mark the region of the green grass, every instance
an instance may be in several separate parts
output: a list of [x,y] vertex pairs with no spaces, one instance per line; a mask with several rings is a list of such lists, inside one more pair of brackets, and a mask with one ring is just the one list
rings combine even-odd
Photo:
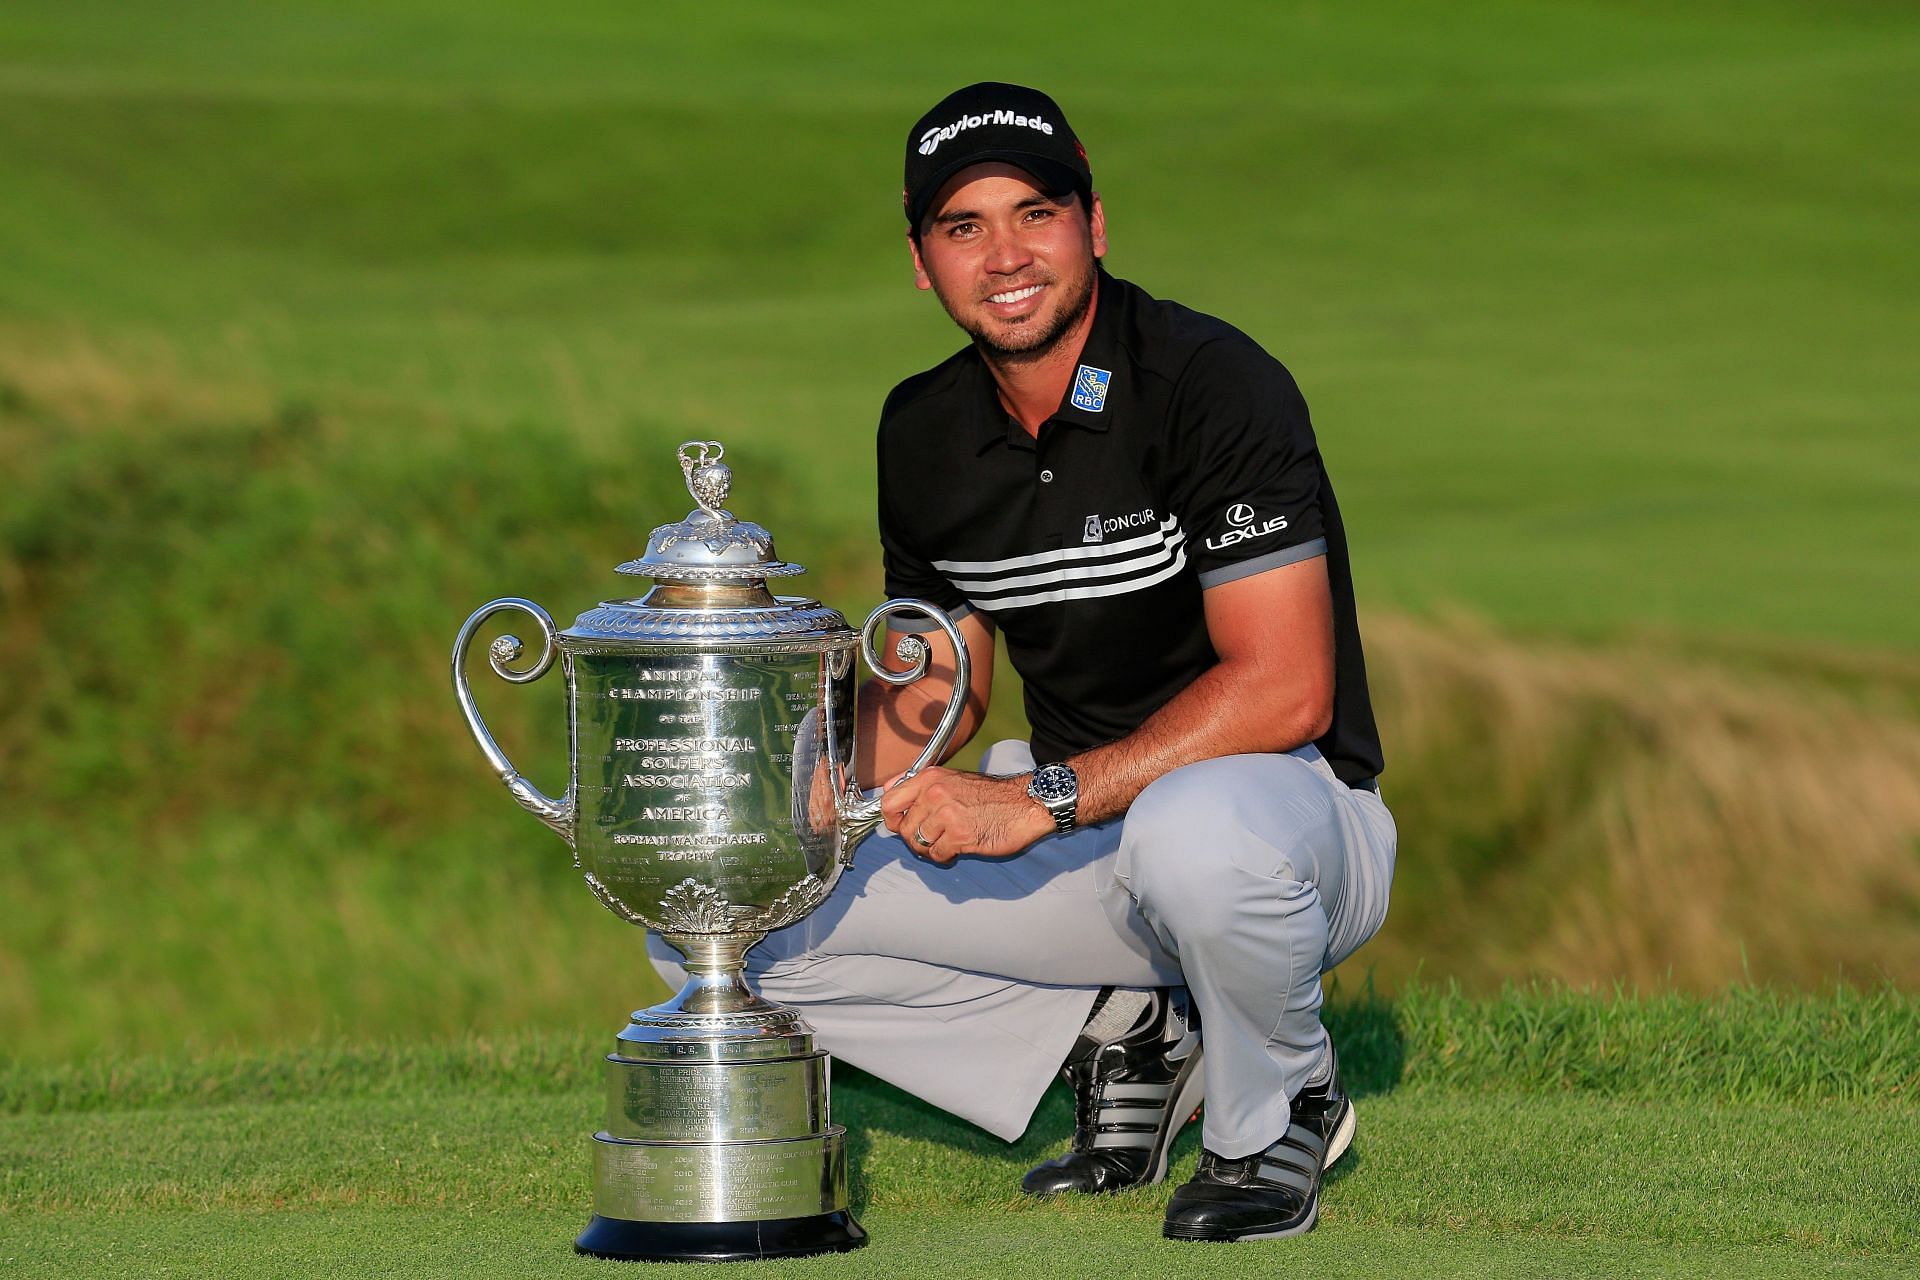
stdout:
[[[1799,995],[1743,985],[1708,996],[1619,990],[1608,994],[1540,984],[1482,997],[1414,981],[1390,997],[1334,981],[1324,1018],[1341,1049],[1343,1078],[1357,1096],[1410,1088],[1482,1093],[1590,1094],[1617,1100],[1683,1099],[1729,1105],[1920,1104],[1920,999],[1890,986]],[[533,1097],[578,1092],[595,1087],[605,1036],[573,1028],[560,1032],[522,1030],[454,1038],[407,1037],[372,1042],[316,1036],[273,1050],[235,1048],[157,1051],[130,1044],[66,1061],[0,1063],[0,1115],[47,1115],[269,1104],[318,1098],[391,1101],[431,1090]],[[614,1030],[619,1015],[603,1011],[598,1023]]]
[[[686,506],[666,459],[681,438],[721,435],[738,463],[737,505],[816,572],[801,585],[853,614],[876,600],[869,431],[885,388],[958,345],[935,305],[909,288],[895,202],[902,130],[930,100],[976,77],[1039,82],[1064,102],[1092,151],[1122,275],[1239,323],[1291,364],[1308,393],[1351,529],[1404,845],[1394,917],[1374,951],[1388,996],[1347,994],[1330,1008],[1364,1126],[1314,1237],[1268,1250],[1195,1250],[1157,1238],[1162,1190],[1088,1204],[1029,1205],[1010,1189],[1069,1123],[1056,1095],[1022,1144],[1004,1148],[854,1071],[838,1076],[870,1249],[782,1274],[1211,1275],[1280,1267],[1333,1276],[1909,1275],[1920,1265],[1920,1013],[1890,982],[1915,974],[1920,615],[1911,606],[1916,320],[1920,19],[1889,4],[1227,4],[1165,12],[1070,1],[1009,14],[818,5],[394,0],[266,5],[13,0],[0,15],[0,1194],[0,1269],[11,1275],[528,1275],[576,1265],[603,1030],[660,992],[632,929],[589,904],[559,845],[510,807],[464,740],[445,682],[452,631],[485,598],[531,594],[563,618],[622,587],[605,571]],[[558,789],[560,694],[486,683],[479,696],[518,763]],[[1533,973],[1638,976],[1610,999],[1500,981]],[[1463,974],[1476,994],[1400,978]]]
[[[558,845],[505,802],[464,737],[446,689],[446,649],[460,618],[492,595],[530,594],[563,618],[626,585],[606,572],[685,506],[666,458],[687,435],[723,435],[739,460],[738,505],[816,572],[800,584],[854,615],[877,600],[868,434],[884,388],[953,348],[952,328],[908,283],[893,203],[901,132],[920,107],[961,79],[996,74],[1052,87],[1090,141],[1125,274],[1243,324],[1293,365],[1309,391],[1351,527],[1405,852],[1395,913],[1375,954],[1387,985],[1416,970],[1492,989],[1512,975],[1869,985],[1918,972],[1912,781],[1920,616],[1905,600],[1920,466],[1911,447],[1915,156],[1920,23],[1900,7],[1547,5],[1223,6],[1168,17],[1067,3],[1023,15],[1021,39],[987,38],[943,11],[875,18],[855,7],[569,5],[562,13],[483,3],[135,6],[21,1],[0,16],[0,893],[0,1029],[9,1053],[38,1063],[126,1044],[158,1049],[585,1027],[654,990],[631,931],[588,904]],[[519,763],[552,791],[561,785],[559,690],[481,680],[482,705]],[[1448,670],[1404,616],[1463,611],[1496,621],[1470,680]],[[988,736],[1019,726],[1006,684]],[[1744,692],[1696,698],[1724,670]],[[1813,796],[1772,826],[1740,821]]]
[[73,343],[167,382],[255,388],[317,405],[371,436],[424,407],[438,432],[531,420],[564,424],[629,481],[685,434],[721,433],[742,451],[744,495],[770,457],[856,536],[870,531],[868,432],[885,387],[956,345],[944,318],[908,285],[895,207],[899,138],[918,110],[962,79],[991,74],[1050,85],[1090,141],[1123,273],[1242,324],[1296,367],[1338,476],[1369,600],[1425,610],[1462,604],[1525,628],[1607,634],[1646,626],[1911,648],[1920,626],[1889,585],[1912,568],[1904,521],[1920,487],[1909,439],[1919,253],[1906,230],[1920,159],[1890,141],[1920,128],[1920,22],[1899,5],[1476,4],[1468,7],[1235,5],[1172,14],[1065,3],[1025,15],[1019,40],[992,38],[943,12],[872,14],[857,6],[576,5],[564,14],[497,4],[111,6],[12,4],[0,29],[0,332],[23,366],[59,361]]
[[[1357,1152],[1329,1182],[1320,1231],[1267,1257],[1171,1245],[1157,1236],[1166,1187],[1095,1201],[1032,1204],[1014,1191],[1020,1171],[1056,1147],[1071,1122],[1065,1094],[1055,1090],[1020,1143],[1003,1145],[858,1072],[836,1072],[835,1117],[850,1127],[855,1206],[875,1241],[852,1259],[784,1266],[781,1273],[894,1274],[919,1266],[966,1275],[1054,1275],[1065,1250],[1079,1273],[1240,1275],[1247,1266],[1297,1265],[1338,1274],[1419,1266],[1444,1275],[1897,1274],[1913,1266],[1920,1166],[1920,1112],[1913,1095],[1915,1008],[1909,996],[1788,1000],[1748,991],[1713,1000],[1616,1001],[1539,990],[1481,1002],[1437,992],[1336,1007],[1334,1021],[1361,1111]],[[257,1055],[246,1062],[178,1055],[66,1070],[70,1092],[48,1091],[55,1074],[6,1081],[11,1114],[0,1118],[0,1207],[9,1225],[0,1254],[20,1274],[128,1268],[139,1274],[273,1275],[304,1267],[400,1275],[500,1274],[568,1264],[567,1244],[586,1212],[586,1139],[602,1106],[592,1041],[518,1037],[485,1043]],[[1191,1132],[1177,1150],[1173,1177],[1189,1175],[1197,1155]]]
[[[1270,1267],[1319,1276],[1373,1280],[1382,1275],[1615,1280],[1620,1277],[1906,1277],[1915,1265],[1911,1255],[1867,1256],[1824,1250],[1568,1237],[1463,1230],[1339,1225],[1331,1208],[1320,1230],[1303,1239],[1234,1249],[1175,1244],[1159,1238],[1157,1212],[1145,1210],[1122,1231],[1102,1220],[1049,1220],[1033,1216],[870,1212],[861,1219],[872,1240],[859,1254],[768,1265],[781,1276],[894,1276],[913,1268],[960,1276],[1058,1276],[1064,1264],[1081,1274],[1159,1280],[1168,1276],[1245,1276],[1251,1268]],[[106,1222],[33,1220],[15,1241],[0,1247],[0,1262],[22,1277],[112,1274],[194,1277],[306,1277],[335,1267],[377,1277],[577,1275],[627,1276],[632,1265],[577,1260],[569,1244],[584,1222],[582,1209],[484,1209],[143,1213]],[[665,1275],[726,1276],[738,1269],[683,1264]]]
[[[599,1097],[594,1064],[621,1012],[660,994],[633,930],[590,904],[557,843],[510,807],[465,741],[446,688],[446,649],[460,618],[491,595],[530,594],[563,618],[624,586],[605,571],[686,506],[666,459],[681,438],[721,435],[739,464],[738,505],[816,572],[801,585],[853,614],[876,601],[869,432],[884,389],[957,345],[945,318],[909,285],[893,196],[905,124],[953,85],[984,76],[1042,83],[1066,104],[1094,155],[1122,275],[1239,323],[1292,365],[1307,390],[1351,528],[1404,842],[1399,898],[1377,957],[1384,996],[1347,991],[1329,1011],[1363,1115],[1358,1153],[1329,1186],[1322,1230],[1278,1249],[1204,1250],[1157,1238],[1164,1189],[1084,1204],[1025,1204],[1011,1188],[1069,1124],[1058,1094],[1022,1143],[1005,1148],[853,1070],[837,1078],[870,1249],[782,1274],[1209,1275],[1280,1266],[1324,1275],[1911,1275],[1920,1223],[1920,1012],[1896,986],[1914,970],[1919,617],[1907,600],[1920,461],[1912,446],[1920,169],[1920,20],[1883,4],[1226,4],[1170,14],[1069,2],[998,18],[853,6],[407,3],[133,5],[17,0],[0,17],[0,1269],[11,1275],[523,1275],[571,1266]],[[479,691],[515,760],[555,790],[562,767],[557,687]],[[1502,977],[1636,974],[1609,998]]]

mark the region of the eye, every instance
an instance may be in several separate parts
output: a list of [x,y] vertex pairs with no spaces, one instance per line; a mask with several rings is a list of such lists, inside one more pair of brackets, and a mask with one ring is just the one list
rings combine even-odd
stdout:
[[1047,220],[1054,216],[1055,210],[1045,207],[1036,207],[1027,211],[1027,221]]
[[970,222],[960,222],[949,225],[949,237],[955,239],[967,238],[978,231],[978,224]]

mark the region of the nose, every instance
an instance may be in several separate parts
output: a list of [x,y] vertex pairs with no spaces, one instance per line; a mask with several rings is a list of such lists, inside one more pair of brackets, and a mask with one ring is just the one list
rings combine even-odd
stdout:
[[1015,229],[1002,229],[994,233],[985,262],[986,269],[991,273],[1007,275],[1016,274],[1032,262],[1034,255]]

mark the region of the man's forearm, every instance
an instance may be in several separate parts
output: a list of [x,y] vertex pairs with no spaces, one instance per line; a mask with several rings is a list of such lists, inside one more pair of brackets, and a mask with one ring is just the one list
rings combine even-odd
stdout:
[[[1323,558],[1317,557],[1212,587],[1204,596],[1210,638],[1218,660],[1126,737],[1067,758],[1078,776],[1077,822],[1084,824],[1117,819],[1150,782],[1184,765],[1229,755],[1288,751],[1324,735],[1330,722],[1334,688],[1333,627]],[[882,810],[889,829],[910,838],[922,856],[944,863],[965,852],[1009,857],[1055,829],[1049,810],[1028,795],[1026,777],[1005,779],[933,769],[890,789]]]
[[1078,821],[1084,825],[1120,817],[1148,784],[1177,768],[1203,760],[1235,754],[1290,751],[1325,734],[1331,715],[1330,699],[1274,687],[1270,674],[1255,664],[1222,662],[1202,674],[1127,737],[1067,758],[1079,779]]
[[1182,766],[1227,755],[1289,751],[1323,736],[1330,726],[1335,678],[1333,624],[1324,557],[1316,557],[1208,589],[1204,597],[1209,633],[1220,660],[1154,713],[1132,735],[1069,759],[1079,776],[1079,821],[1096,822],[1119,817],[1150,782]]
[[[863,786],[878,786],[909,768],[935,730],[950,696],[951,682],[939,685],[930,679],[911,685],[895,687],[874,679],[863,683],[858,690],[856,740],[857,747],[856,772]],[[964,718],[949,746],[949,754],[960,749],[971,736],[976,715]]]
[[[856,774],[865,786],[881,786],[909,768],[935,732],[951,700],[959,664],[953,646],[943,634],[929,632],[928,670],[922,678],[906,685],[891,685],[877,679],[864,682],[857,695]],[[990,699],[995,649],[993,630],[981,616],[967,612],[956,621],[969,656],[970,675],[967,699],[959,722],[942,755],[943,760],[962,749],[980,728]],[[881,659],[890,671],[908,671],[913,663],[891,644],[881,648]],[[900,633],[890,633],[889,641],[898,640]]]

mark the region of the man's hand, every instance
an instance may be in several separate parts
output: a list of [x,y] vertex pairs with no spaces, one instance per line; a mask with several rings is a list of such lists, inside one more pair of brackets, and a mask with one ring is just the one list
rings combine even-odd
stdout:
[[1001,857],[1020,853],[1035,841],[1055,830],[1053,819],[1045,808],[1026,794],[1027,776],[1000,778],[934,767],[893,785],[882,798],[881,809],[885,825],[904,839],[916,854],[943,865],[964,853]]

